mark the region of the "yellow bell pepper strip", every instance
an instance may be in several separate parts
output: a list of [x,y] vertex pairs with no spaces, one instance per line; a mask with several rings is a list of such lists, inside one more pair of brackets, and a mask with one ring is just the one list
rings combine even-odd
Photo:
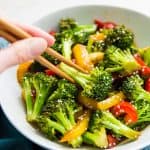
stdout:
[[24,74],[26,73],[33,62],[34,61],[27,61],[27,62],[20,64],[17,70],[17,79],[20,84],[21,84]]
[[94,41],[100,41],[105,39],[105,35],[102,33],[100,33],[96,34],[98,33],[95,34],[90,36],[90,40],[91,39]]
[[79,66],[87,71],[91,71],[93,68],[94,67],[90,59],[89,60],[89,55],[86,49],[86,46],[85,46],[81,44],[77,44],[73,47],[72,51],[73,49],[73,55],[75,59],[76,64],[79,65]]
[[125,97],[123,93],[124,92],[120,92],[104,100],[99,102],[93,99],[89,98],[86,97],[80,94],[79,95],[78,99],[80,103],[84,105],[86,107],[90,109],[94,109],[94,110],[98,109],[101,110],[105,110],[111,108],[111,107],[116,105],[122,101],[122,99],[123,101]]
[[89,58],[93,64],[96,64],[103,60],[104,56],[104,53],[102,52],[94,52],[89,54]]
[[91,114],[90,110],[85,110],[83,114],[80,116],[78,121],[76,125],[62,137],[60,140],[61,144],[63,142],[68,142],[73,140],[74,139],[75,139],[80,136],[87,130],[89,121],[90,119],[90,114]]

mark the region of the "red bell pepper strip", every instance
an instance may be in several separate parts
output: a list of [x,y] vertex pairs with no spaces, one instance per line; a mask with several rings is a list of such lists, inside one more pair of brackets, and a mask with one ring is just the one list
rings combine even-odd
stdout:
[[51,70],[47,69],[46,68],[45,72],[47,75],[52,76],[56,75],[56,73]]
[[124,121],[125,119],[126,124],[129,124],[137,122],[138,118],[138,116],[137,111],[131,103],[125,101],[121,101],[120,103],[113,107],[111,111],[112,111],[112,112],[115,116],[119,116],[123,114],[125,114]]
[[99,28],[112,29],[117,25],[113,22],[104,22],[98,19],[95,19],[94,22],[98,27]]
[[108,148],[111,148],[117,145],[118,140],[110,134],[107,135],[108,144]]
[[145,86],[144,87],[146,91],[150,92],[150,78],[148,78],[145,83]]
[[146,76],[150,76],[150,67],[148,67],[142,59],[139,54],[135,54],[134,57],[136,60],[141,66],[141,70],[139,71],[141,71],[141,75]]

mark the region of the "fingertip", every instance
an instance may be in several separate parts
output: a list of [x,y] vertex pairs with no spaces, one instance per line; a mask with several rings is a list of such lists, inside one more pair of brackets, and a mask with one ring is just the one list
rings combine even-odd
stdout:
[[44,39],[39,37],[34,37],[30,39],[30,43],[31,45],[30,46],[32,50],[31,52],[33,56],[39,55],[44,52],[44,51],[47,47],[48,46],[48,42]]
[[52,46],[55,42],[55,38],[53,36],[49,35],[48,39],[47,37],[48,46]]

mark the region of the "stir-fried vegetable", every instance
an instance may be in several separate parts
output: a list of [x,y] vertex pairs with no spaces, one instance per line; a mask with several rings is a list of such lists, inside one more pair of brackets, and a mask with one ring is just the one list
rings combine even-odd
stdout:
[[55,50],[61,54],[67,59],[84,69],[88,73],[83,73],[61,62],[60,62],[45,52],[41,55],[54,64],[76,81],[74,84],[66,80],[59,77],[51,70],[44,67],[35,61],[22,64],[18,67],[17,77],[22,89],[22,97],[25,104],[27,121],[34,124],[36,128],[51,140],[58,142],[67,144],[74,148],[80,147],[84,144],[104,149],[113,147],[120,143],[126,143],[122,140],[129,141],[136,140],[140,135],[140,131],[148,125],[150,124],[150,47],[140,48],[135,46],[134,36],[133,32],[123,25],[108,21],[95,20],[95,24],[81,25],[72,18],[62,18],[58,25],[58,30],[54,29],[50,33],[55,37],[56,41],[52,47]]

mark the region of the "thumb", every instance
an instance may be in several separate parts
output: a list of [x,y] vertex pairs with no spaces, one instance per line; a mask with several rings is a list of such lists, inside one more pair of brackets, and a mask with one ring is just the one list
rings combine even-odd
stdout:
[[1,72],[10,67],[17,64],[22,63],[29,60],[33,59],[37,56],[41,54],[46,48],[47,47],[47,43],[44,39],[40,38],[30,38],[28,39],[22,40],[15,43],[11,45],[7,48],[3,50],[0,51],[0,72]]

